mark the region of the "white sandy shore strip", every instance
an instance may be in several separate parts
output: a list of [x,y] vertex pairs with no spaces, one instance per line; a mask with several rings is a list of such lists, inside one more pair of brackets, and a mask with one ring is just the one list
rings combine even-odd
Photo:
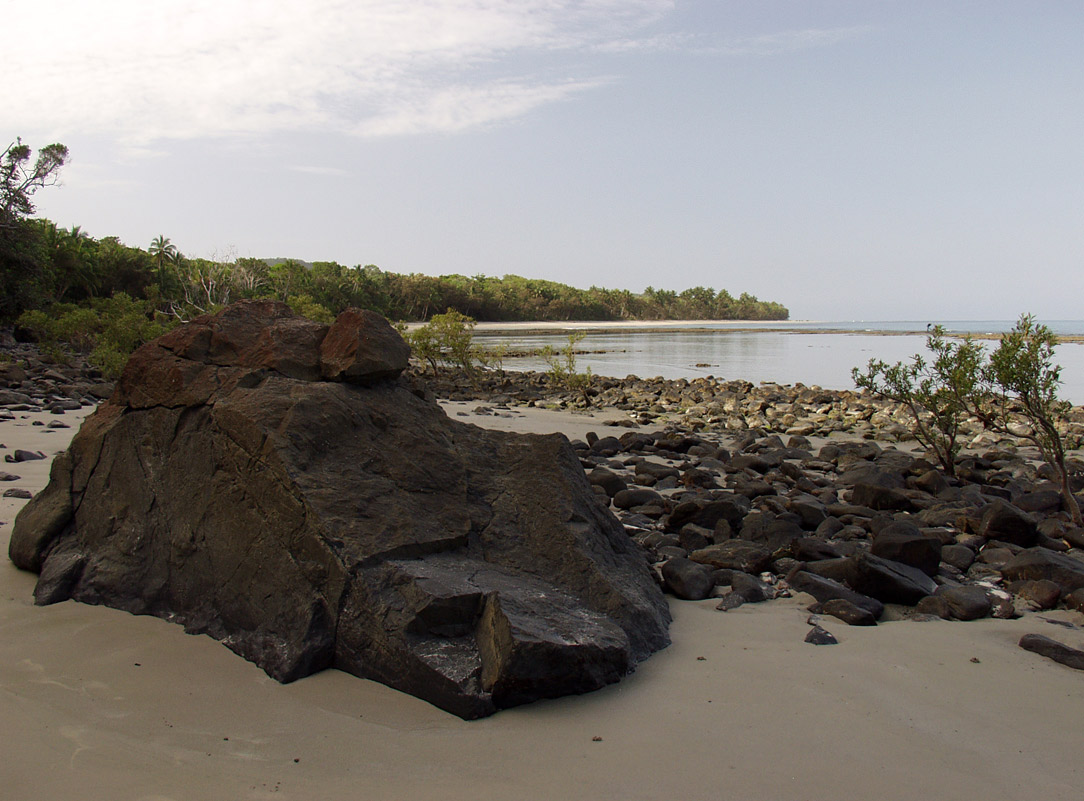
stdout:
[[[192,637],[165,621],[69,602],[39,609],[31,604],[35,577],[1,560],[0,579],[0,797],[16,799],[176,799],[555,799],[872,799],[959,798],[1077,800],[1084,782],[1078,739],[1084,711],[1084,675],[1022,650],[1015,645],[1023,633],[1040,632],[1080,647],[1084,636],[1033,616],[1017,621],[893,623],[857,629],[826,620],[841,644],[818,647],[803,643],[807,615],[797,598],[716,613],[711,602],[674,604],[673,644],[620,684],[589,695],[534,704],[468,724],[416,699],[333,670],[284,686],[207,637]],[[0,443],[51,453],[64,445],[65,432],[47,433],[24,420],[0,423]],[[478,421],[538,431],[554,425],[552,413],[532,409],[510,418],[481,417]],[[11,505],[0,510],[0,545],[7,545]],[[1042,616],[1080,623],[1084,616],[1062,612]],[[46,481],[43,462],[33,468],[37,489]],[[4,466],[31,482],[26,464]]]
[[[810,323],[810,321],[698,320],[617,320],[613,321],[570,321],[476,322],[474,329],[475,334],[507,334],[522,335],[570,332],[578,331],[595,333],[641,331],[659,332],[708,330],[745,331],[769,331],[773,330],[792,331],[794,323]],[[425,324],[420,322],[406,323],[407,330],[412,330]],[[863,330],[856,325],[855,331]]]

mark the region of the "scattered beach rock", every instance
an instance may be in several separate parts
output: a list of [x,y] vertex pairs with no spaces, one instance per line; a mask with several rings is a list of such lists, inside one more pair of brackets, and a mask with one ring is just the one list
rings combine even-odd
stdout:
[[937,589],[937,596],[945,602],[948,613],[953,619],[964,621],[981,619],[990,615],[992,611],[992,604],[988,594],[979,586],[944,586]]
[[836,598],[817,605],[816,611],[821,614],[827,614],[851,625],[862,626],[872,626],[877,624],[877,618],[867,609],[860,607],[848,600],[841,598]]
[[20,449],[16,449],[12,454],[5,455],[5,462],[10,463],[18,463],[32,461],[41,460],[46,458],[45,454],[39,451],[37,452]]
[[828,645],[839,644],[835,636],[825,629],[818,625],[814,625],[807,634],[804,640],[807,643],[818,645]]
[[[519,406],[582,408],[585,402],[626,411],[628,420],[607,421],[632,429],[607,437],[593,432],[572,446],[599,503],[608,505],[659,581],[675,599],[719,596],[721,610],[781,594],[807,593],[817,599],[815,610],[857,626],[882,619],[886,602],[915,608],[893,611],[892,618],[971,620],[990,615],[1007,618],[1049,608],[1084,609],[1084,530],[1073,526],[1061,506],[1053,472],[1020,440],[983,432],[977,420],[963,424],[972,446],[958,458],[955,478],[949,476],[909,438],[907,413],[890,402],[856,392],[707,378],[685,380],[591,377],[588,393],[569,393],[544,373],[488,373],[465,377],[449,370],[436,377],[424,375],[424,396],[481,401],[486,414],[509,416]],[[1084,489],[1084,464],[1076,453],[1069,461],[1074,490]],[[1066,433],[1084,434],[1084,411],[1076,409]],[[14,401],[40,405],[40,397],[29,392]]]
[[686,600],[702,600],[709,597],[715,585],[712,569],[702,564],[683,558],[675,558],[667,561],[662,567],[662,575],[666,589],[679,598]]
[[1069,555],[1054,552],[1044,548],[1035,547],[1025,550],[1010,559],[1001,569],[1001,575],[1009,581],[1026,580],[1048,580],[1059,586],[1063,593],[1069,593],[1084,586],[1084,561]]

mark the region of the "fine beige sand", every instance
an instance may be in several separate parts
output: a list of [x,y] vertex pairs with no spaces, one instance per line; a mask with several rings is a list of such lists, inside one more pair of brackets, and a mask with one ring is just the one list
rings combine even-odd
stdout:
[[[0,560],[0,799],[147,799],[521,799],[832,799],[1074,799],[1084,796],[1081,744],[1084,727],[1084,675],[1017,648],[1020,635],[1036,631],[1080,647],[1084,634],[1043,620],[1084,623],[1084,616],[1066,612],[966,623],[897,621],[863,629],[824,620],[841,644],[821,647],[804,644],[807,614],[799,597],[717,613],[713,602],[673,603],[672,646],[649,659],[624,682],[592,694],[503,711],[486,720],[466,722],[380,685],[331,670],[283,687],[209,637],[192,637],[165,621],[69,602],[39,609],[31,604],[35,576]],[[477,417],[479,424],[524,430],[607,431],[586,417],[527,410],[509,417]],[[25,417],[0,423],[0,444],[54,453],[65,446],[72,430],[49,433]],[[3,485],[37,490],[47,479],[44,462],[0,466],[24,479]],[[25,502],[4,499],[0,508],[0,545],[6,545],[15,511]],[[450,405],[453,417],[480,404]]]

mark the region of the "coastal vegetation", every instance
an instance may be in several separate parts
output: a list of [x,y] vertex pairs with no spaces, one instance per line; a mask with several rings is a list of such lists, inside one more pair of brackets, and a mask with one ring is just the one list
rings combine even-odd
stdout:
[[409,332],[403,327],[402,332],[415,358],[431,367],[434,375],[438,375],[442,366],[453,369],[458,368],[470,377],[486,361],[485,354],[473,343],[473,333],[476,323],[473,319],[450,308],[446,313],[433,315],[429,322]]
[[926,345],[931,354],[931,359],[917,353],[909,363],[900,362],[890,365],[881,360],[871,359],[863,373],[857,367],[851,372],[856,386],[906,406],[913,417],[912,431],[917,441],[934,453],[947,475],[955,476],[955,458],[961,447],[959,436],[961,425],[970,415],[971,400],[979,386],[984,355],[982,346],[968,337],[959,343],[946,338],[942,326],[935,326],[927,337]]
[[1052,361],[1058,339],[1048,327],[1037,323],[1033,315],[1023,314],[990,354],[969,336],[958,342],[948,341],[941,326],[934,327],[926,340],[932,359],[916,353],[909,363],[899,362],[893,365],[871,358],[864,372],[855,367],[851,374],[857,387],[906,406],[912,417],[912,432],[917,440],[934,453],[947,475],[954,477],[962,424],[975,418],[988,430],[1017,437],[1034,445],[1056,474],[1065,510],[1076,525],[1082,525],[1081,509],[1072,491],[1066,456],[1067,449],[1080,447],[1075,437],[1067,443],[1065,435],[1072,405],[1058,398],[1061,368]]
[[558,350],[548,345],[543,348],[540,355],[549,367],[549,374],[556,384],[580,395],[586,406],[591,406],[589,390],[592,374],[589,366],[583,373],[577,369],[576,354],[576,345],[585,338],[585,332],[569,332],[566,345]]

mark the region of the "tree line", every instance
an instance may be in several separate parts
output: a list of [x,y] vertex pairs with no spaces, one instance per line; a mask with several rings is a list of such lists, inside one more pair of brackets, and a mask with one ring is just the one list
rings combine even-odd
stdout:
[[55,303],[80,303],[122,292],[134,298],[148,298],[163,313],[182,320],[245,298],[275,298],[316,319],[332,317],[351,305],[372,310],[393,320],[424,321],[451,308],[480,321],[548,321],[706,319],[787,320],[789,311],[779,303],[763,301],[745,292],[735,298],[727,291],[698,286],[679,292],[648,287],[643,292],[595,287],[581,289],[552,281],[514,276],[396,274],[371,265],[347,267],[336,262],[304,262],[294,259],[209,259],[184,257],[166,237],[156,237],[146,250],[125,245],[114,236],[95,240],[77,226],[66,230],[45,219],[26,220],[0,252],[0,275],[4,290],[0,316],[10,322],[26,309],[43,309]]
[[33,162],[31,149],[17,138],[0,157],[0,321],[13,322],[22,312],[68,303],[81,304],[122,293],[133,299],[148,301],[156,312],[182,320],[244,298],[276,298],[309,315],[324,320],[351,306],[371,309],[393,320],[424,321],[452,309],[480,321],[718,319],[782,320],[789,311],[779,303],[762,301],[745,292],[735,298],[727,291],[697,286],[680,292],[647,287],[643,292],[595,287],[580,289],[556,282],[508,275],[501,278],[485,276],[395,274],[371,265],[346,267],[335,262],[304,262],[294,259],[210,259],[185,257],[166,236],[156,237],[146,249],[125,245],[117,237],[93,238],[77,226],[65,229],[46,219],[34,219],[34,192],[55,183],[69,153],[59,142],[42,148]]

